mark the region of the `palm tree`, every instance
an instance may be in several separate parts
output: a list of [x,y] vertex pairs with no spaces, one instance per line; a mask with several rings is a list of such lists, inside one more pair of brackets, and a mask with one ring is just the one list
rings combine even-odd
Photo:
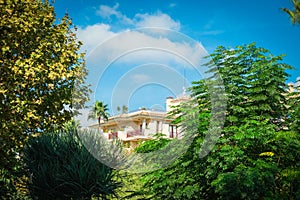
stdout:
[[117,106],[117,109],[119,115],[121,109],[120,106]]
[[88,119],[97,119],[98,121],[99,128],[100,130],[101,119],[104,118],[106,120],[108,120],[109,115],[108,110],[108,105],[103,102],[96,101],[93,107],[92,106],[92,110],[89,112]]
[[287,13],[290,17],[293,24],[298,24],[296,23],[300,24],[300,0],[292,0],[292,2],[294,6],[294,11],[290,10],[286,8],[282,8],[283,11]]
[[128,113],[128,107],[125,105],[123,105],[122,108],[122,112],[123,114]]

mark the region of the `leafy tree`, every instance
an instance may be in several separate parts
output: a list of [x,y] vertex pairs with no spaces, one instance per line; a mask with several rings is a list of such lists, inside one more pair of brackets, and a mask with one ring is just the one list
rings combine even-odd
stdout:
[[[130,196],[136,196],[141,198],[158,199],[195,199],[199,197],[200,187],[198,186],[202,182],[196,183],[201,180],[205,180],[205,177],[199,178],[198,168],[204,167],[203,160],[198,158],[199,144],[203,141],[203,137],[208,128],[210,115],[210,105],[207,85],[205,85],[203,80],[195,82],[193,87],[190,89],[194,98],[191,103],[174,108],[171,114],[179,117],[172,123],[179,124],[184,131],[190,134],[195,134],[194,141],[183,155],[167,168],[147,173],[143,175],[141,180],[144,185],[142,186],[140,190],[135,192]],[[152,151],[154,151],[167,145],[171,141],[160,137],[158,139],[147,141],[135,150],[140,153],[146,153]],[[187,115],[192,115],[199,111],[199,118],[192,118],[195,120],[189,120],[185,121]],[[192,104],[198,107],[193,110],[189,109]]]
[[41,135],[36,138],[31,138],[26,146],[24,159],[28,172],[30,193],[33,198],[44,199],[90,199],[93,197],[101,197],[103,200],[110,196],[116,195],[116,191],[122,184],[115,179],[117,173],[112,168],[108,167],[97,160],[81,143],[78,134],[84,134],[75,128],[67,125],[63,130],[58,133],[49,132],[49,133]]
[[[287,88],[286,82],[288,74],[286,73],[286,69],[292,69],[289,65],[282,63],[282,56],[274,56],[268,51],[262,48],[256,47],[254,43],[246,46],[241,46],[234,49],[227,49],[223,47],[218,48],[211,56],[213,61],[207,64],[213,70],[218,69],[222,76],[228,97],[227,109],[228,115],[226,119],[224,130],[224,136],[220,138],[218,146],[208,158],[207,163],[209,167],[206,168],[206,178],[210,177],[210,184],[207,190],[212,192],[209,194],[222,199],[238,198],[243,199],[278,198],[296,198],[298,191],[292,191],[299,179],[295,174],[299,174],[299,165],[291,160],[298,160],[297,156],[300,146],[299,137],[290,131],[285,131],[286,125],[282,124],[282,121],[287,120],[287,100],[285,95]],[[286,181],[285,176],[290,177],[290,182],[282,184],[277,180],[282,178]],[[236,191],[232,188],[236,186]]]
[[153,140],[146,141],[138,146],[138,147],[134,149],[135,152],[140,153],[146,153],[154,151],[162,148],[166,146],[170,141],[171,140],[167,138],[163,138],[164,135],[162,134],[155,134]]
[[300,1],[298,0],[292,0],[293,6],[294,6],[294,10],[291,10],[286,8],[282,8],[283,11],[287,13],[290,17],[293,24],[300,24]]
[[[300,136],[294,132],[286,129],[286,125],[281,124],[279,120],[287,115],[285,92],[287,75],[285,70],[291,68],[289,65],[282,63],[282,56],[274,56],[268,51],[251,44],[230,49],[219,46],[211,56],[211,61],[206,64],[210,68],[210,72],[214,73],[218,70],[223,79],[225,89],[228,99],[225,125],[221,136],[208,156],[200,159],[198,155],[210,123],[211,101],[207,86],[214,79],[196,82],[191,89],[193,100],[194,109],[188,109],[183,104],[176,110],[177,114],[183,113],[177,120],[184,130],[195,134],[194,141],[184,155],[167,168],[148,173],[143,176],[144,186],[139,192],[155,199],[295,199],[299,197],[300,190],[298,189],[300,169],[299,161]],[[187,121],[185,116],[191,114],[196,114],[200,117]]]
[[103,118],[107,120],[108,120],[109,115],[108,110],[108,105],[103,102],[96,101],[89,114],[88,118],[91,119],[97,119],[98,121],[98,125],[100,129],[101,119]]
[[0,61],[0,145],[1,146],[0,153],[1,158],[0,163],[0,196],[8,196],[13,192],[16,181],[14,178],[18,170],[18,158],[25,142],[30,134],[37,133],[52,129],[56,126],[60,126],[71,118],[73,114],[72,110],[82,106],[88,99],[89,88],[83,84],[86,76],[85,64],[83,54],[78,53],[81,44],[72,30],[74,26],[67,14],[59,21],[55,21],[55,15],[53,6],[47,1],[35,0],[22,0],[18,1],[12,0],[0,1],[0,13],[1,17],[0,28],[0,44],[1,48]]
[[[127,172],[120,172],[124,174],[124,176],[122,180],[124,184],[122,189],[122,193],[121,193],[125,200],[126,199],[146,199],[150,197],[149,193],[145,193],[145,185],[143,185],[142,179],[142,174],[136,173],[135,174]],[[155,134],[153,140],[144,141],[144,142],[134,149],[134,153],[147,153],[155,151],[163,148],[172,140],[162,137],[165,135],[161,134]]]
[[243,46],[239,46],[235,49],[227,49],[224,47],[218,47],[212,55],[211,53],[211,61],[206,65],[210,67],[212,72],[217,71],[221,74],[226,92],[228,97],[227,108],[228,114],[227,121],[227,125],[236,125],[243,124],[250,119],[254,119],[260,121],[267,119],[274,121],[286,116],[286,100],[285,95],[287,88],[285,81],[287,80],[288,74],[284,71],[293,67],[281,62],[284,56],[274,56],[267,50],[263,48],[257,47],[253,44]]

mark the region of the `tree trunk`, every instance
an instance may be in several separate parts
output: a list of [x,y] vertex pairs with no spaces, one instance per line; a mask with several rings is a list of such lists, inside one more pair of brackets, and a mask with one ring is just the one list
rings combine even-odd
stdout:
[[98,128],[100,132],[100,128],[101,120],[100,122],[101,118],[99,115],[98,120]]

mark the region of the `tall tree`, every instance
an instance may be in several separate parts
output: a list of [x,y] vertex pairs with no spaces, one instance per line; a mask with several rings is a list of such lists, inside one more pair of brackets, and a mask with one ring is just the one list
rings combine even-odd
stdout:
[[30,0],[0,0],[0,44],[1,48],[0,59],[0,144],[0,181],[1,195],[9,195],[13,189],[15,184],[14,176],[17,168],[18,159],[17,158],[23,146],[29,135],[51,129],[56,126],[60,126],[71,118],[73,114],[72,109],[80,107],[88,100],[88,96],[89,88],[83,84],[87,73],[85,67],[84,54],[78,53],[81,44],[77,39],[73,31],[74,27],[68,15],[64,16],[61,20],[56,21],[53,6],[47,1],[38,0],[34,1]]
[[[157,199],[296,199],[300,194],[298,185],[300,181],[300,162],[299,158],[300,144],[300,135],[292,131],[283,129],[281,124],[276,121],[287,114],[286,105],[285,92],[287,75],[284,70],[291,68],[286,64],[282,63],[282,56],[274,56],[268,51],[251,44],[233,48],[218,47],[210,56],[212,61],[207,64],[213,72],[219,71],[223,79],[226,93],[228,99],[225,125],[221,136],[212,150],[205,158],[199,158],[199,151],[206,135],[211,118],[210,113],[210,93],[206,86],[208,80],[195,82],[191,90],[194,99],[192,104],[198,113],[190,109],[186,112],[184,105],[179,107],[179,112],[184,114],[178,119],[184,130],[193,131],[195,135],[195,139],[186,152],[168,168],[162,169],[143,175],[144,185],[136,195],[142,194]],[[183,117],[191,112],[199,117],[189,121]],[[142,146],[147,150],[147,141]],[[152,141],[151,147],[155,146]]]
[[99,128],[100,130],[101,120],[102,119],[108,120],[109,115],[108,110],[108,105],[103,102],[96,101],[89,114],[88,118],[91,119],[97,119]]
[[252,119],[263,121],[267,119],[274,121],[286,116],[287,112],[286,107],[286,99],[285,95],[287,88],[286,82],[288,75],[286,72],[287,69],[292,69],[292,67],[284,63],[282,63],[283,55],[277,56],[273,55],[266,49],[258,47],[253,43],[248,45],[240,46],[234,49],[230,49],[223,47],[219,47],[211,55],[211,61],[206,65],[211,68],[211,72],[218,71],[222,76],[225,88],[228,98],[227,106],[228,116],[226,121],[227,125],[238,125]]
[[294,10],[291,10],[287,8],[282,8],[283,11],[287,13],[290,17],[291,20],[293,24],[300,24],[300,0],[292,0],[293,6],[294,6]]

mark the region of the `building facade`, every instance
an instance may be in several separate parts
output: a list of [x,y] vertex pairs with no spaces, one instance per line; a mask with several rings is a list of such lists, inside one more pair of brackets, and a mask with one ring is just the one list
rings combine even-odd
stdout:
[[[120,114],[109,117],[107,121],[102,121],[100,125],[100,132],[109,140],[117,138],[123,142],[129,148],[134,148],[142,141],[148,140],[152,139],[155,134],[163,134],[167,138],[177,138],[180,134],[180,129],[176,125],[172,123],[175,118],[168,115],[169,112],[172,111],[173,107],[178,105],[182,102],[188,101],[191,97],[184,95],[177,98],[169,97],[166,98],[166,111],[159,111],[147,109],[143,108],[139,110],[127,113]],[[98,124],[94,124],[88,127],[94,129],[99,129]]]

